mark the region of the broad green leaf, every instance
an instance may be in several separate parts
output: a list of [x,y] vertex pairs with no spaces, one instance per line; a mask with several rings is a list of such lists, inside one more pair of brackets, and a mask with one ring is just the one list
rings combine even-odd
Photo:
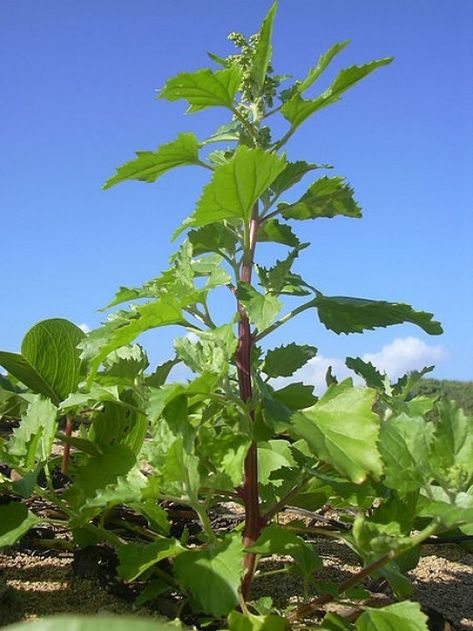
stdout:
[[378,609],[366,607],[362,614],[357,620],[355,624],[355,631],[428,631],[427,620],[427,616],[421,611],[420,604],[415,602],[405,601]]
[[[95,415],[88,435],[89,439],[93,442],[103,451],[109,446],[120,443],[128,446],[137,456],[143,443],[147,428],[147,421],[144,415],[128,407],[123,406],[118,403],[106,401],[103,405],[103,409]],[[132,405],[132,399],[126,402]]]
[[0,351],[0,365],[4,368],[12,375],[22,383],[36,393],[40,393],[54,401],[57,401],[57,396],[51,387],[36,370],[21,354],[3,351]]
[[34,467],[35,461],[45,462],[49,458],[57,429],[57,419],[58,411],[56,407],[51,403],[50,399],[46,399],[39,395],[35,395],[31,400],[19,426],[13,432],[13,434],[8,444],[8,453],[13,456],[26,458],[26,462],[23,462],[23,466],[30,467]]
[[472,482],[473,472],[473,417],[465,415],[463,411],[450,401],[444,400],[439,406],[439,419],[435,426],[434,440],[432,444],[431,463],[436,480],[445,485],[453,492],[466,491]]
[[194,213],[190,218],[189,225],[194,226],[203,226],[224,220],[241,220],[248,223],[255,204],[259,198],[269,187],[285,166],[285,158],[258,148],[249,148],[241,144],[227,163],[216,168],[211,181],[205,188]]
[[193,247],[193,252],[195,256],[209,252],[215,252],[226,251],[234,253],[237,240],[236,233],[223,223],[217,224],[212,224],[206,225],[198,229],[189,231],[188,238]]
[[[340,100],[342,94],[363,78],[379,67],[388,64],[392,61],[391,57],[373,61],[360,66],[352,66],[341,70],[333,82],[318,98],[306,100],[302,98],[298,91],[287,101],[282,106],[281,111],[284,117],[290,122],[293,129],[298,127],[310,116],[317,111],[327,106]],[[309,78],[309,86],[311,81]]]
[[96,372],[103,361],[111,352],[134,341],[140,334],[150,329],[170,324],[181,324],[183,319],[181,305],[175,300],[174,296],[164,296],[156,301],[133,307],[130,312],[120,311],[110,316],[105,324],[89,333],[86,340],[81,344],[82,352],[81,357],[89,363],[91,376]]
[[245,309],[248,315],[249,320],[257,329],[260,333],[272,323],[280,311],[282,304],[277,297],[271,294],[260,294],[254,287],[247,283],[239,282],[237,292],[238,299]]
[[319,165],[302,161],[298,161],[294,162],[288,162],[284,169],[273,182],[271,186],[272,192],[278,197],[283,192],[290,188],[297,183],[309,172],[315,169],[329,166],[327,165]]
[[314,303],[318,311],[319,318],[326,328],[337,333],[352,333],[409,322],[418,326],[431,335],[438,335],[442,333],[442,328],[439,322],[432,320],[433,314],[414,310],[411,306],[406,304],[347,297],[328,297],[318,293]]
[[20,623],[5,627],[5,631],[110,631],[111,628],[115,631],[183,631],[185,628],[179,622],[175,621],[170,622],[163,619],[134,617],[102,615],[96,616],[61,615],[25,623]]
[[201,550],[190,550],[181,554],[175,559],[174,568],[176,576],[182,588],[189,592],[192,601],[196,609],[217,617],[226,615],[238,605],[239,599],[239,589],[243,570],[242,542],[238,533],[234,538],[228,537],[222,541],[211,545]]
[[365,362],[359,357],[355,358],[347,357],[345,361],[346,366],[364,379],[365,382],[368,387],[372,387],[384,392],[385,386],[384,378],[380,372],[369,362]]
[[177,338],[174,342],[174,347],[176,354],[190,369],[196,373],[203,371],[220,374],[228,371],[228,365],[234,355],[238,341],[235,335],[233,326],[228,324],[198,334],[198,340],[192,340],[187,337],[181,338]]
[[428,489],[428,496],[426,491],[422,489],[417,506],[417,516],[435,518],[442,524],[443,529],[452,529],[460,526],[473,524],[473,488],[468,492],[461,492],[452,497],[445,490],[440,487],[432,484]]
[[[249,438],[240,433],[235,432],[233,428],[226,426],[219,428],[204,426],[199,430],[199,439],[198,452],[204,459],[208,459],[220,474],[224,475],[230,482],[229,491],[239,486],[242,482],[244,467],[244,460],[251,442]],[[211,478],[208,480],[213,483]]]
[[135,345],[124,346],[110,353],[104,362],[104,367],[107,378],[113,378],[115,386],[119,382],[132,382],[139,375],[148,367],[149,362],[145,352],[141,346],[134,344]]
[[241,123],[235,121],[228,124],[221,125],[216,131],[216,132],[206,139],[200,142],[201,147],[202,146],[213,143],[230,142],[239,141],[242,128]]
[[330,464],[338,471],[354,482],[359,483],[363,482],[369,474],[376,478],[381,475],[382,465],[377,446],[379,431],[379,419],[371,410],[376,395],[375,391],[365,388],[354,388],[349,379],[340,384],[330,387],[326,393],[313,407],[295,414],[293,425],[295,434],[305,439],[313,453],[322,460]]
[[169,143],[161,145],[155,152],[151,151],[138,151],[134,160],[125,163],[116,169],[116,174],[107,180],[103,186],[104,190],[126,180],[137,180],[150,183],[155,181],[166,172],[176,167],[186,165],[199,164],[199,157],[198,153],[199,145],[197,140],[194,134],[187,132],[179,134],[175,140]]
[[78,468],[73,485],[63,495],[70,501],[72,505],[80,509],[86,501],[93,498],[99,490],[104,489],[109,485],[114,484],[120,476],[126,476],[136,462],[136,458],[132,450],[124,445],[118,444],[107,447],[101,455],[91,458],[82,466]]
[[38,322],[28,331],[23,340],[20,354],[0,352],[0,364],[34,392],[48,396],[56,405],[71,392],[75,390],[79,381],[80,365],[80,358],[77,346],[85,335],[75,324],[63,319],[55,318]]
[[214,71],[206,68],[193,72],[182,73],[168,80],[158,96],[173,102],[181,98],[189,102],[188,113],[195,112],[210,106],[222,106],[232,109],[235,97],[240,85],[241,78],[240,71],[236,65],[222,70]]
[[34,526],[42,521],[26,508],[26,506],[19,502],[10,502],[12,503],[0,505],[0,548],[11,546],[13,545]]
[[422,417],[412,417],[402,414],[385,421],[381,424],[379,447],[385,469],[385,484],[403,495],[411,491],[416,491],[431,480],[431,470],[429,454],[434,430],[433,424],[426,422]]
[[272,217],[271,219],[263,221],[257,234],[258,241],[265,242],[274,242],[293,247],[296,247],[301,243],[289,225],[281,223]]
[[273,392],[273,397],[285,405],[292,410],[298,410],[310,407],[315,403],[317,399],[313,394],[314,387],[309,385],[304,384],[301,382],[295,382]]
[[327,51],[320,56],[315,67],[311,68],[304,80],[296,84],[298,93],[301,93],[310,87],[328,66],[334,57],[346,47],[350,42],[350,40],[345,40],[331,46]]
[[352,188],[348,185],[343,177],[329,177],[325,176],[317,180],[298,201],[291,204],[282,203],[278,205],[278,209],[282,214],[285,219],[305,220],[323,217],[330,218],[340,215],[348,217],[357,218],[361,217],[361,210],[354,198]]
[[267,352],[262,369],[265,374],[270,377],[286,377],[290,376],[297,370],[306,364],[312,358],[316,355],[317,351],[315,347],[307,345],[299,345],[291,342],[290,344],[273,349]]
[[277,1],[271,7],[268,13],[264,19],[260,30],[258,40],[256,44],[250,70],[250,74],[252,81],[256,88],[256,97],[260,96],[263,92],[263,89],[271,57],[272,51],[271,43],[274,18],[277,10]]
[[130,543],[118,547],[117,552],[119,561],[119,565],[117,569],[120,576],[126,581],[134,581],[147,570],[161,561],[166,558],[176,556],[184,550],[180,543],[175,539],[171,538],[169,539],[161,538],[152,543],[141,544],[137,543]]
[[266,443],[262,442],[258,445],[258,480],[263,486],[270,483],[277,484],[271,477],[272,473],[283,468],[291,469],[295,467],[296,463],[293,457],[289,443],[285,440],[271,440]]
[[233,610],[228,617],[228,627],[230,631],[287,631],[289,628],[289,624],[285,619],[275,615],[263,615],[243,614]]
[[27,404],[27,400],[19,393],[4,389],[0,386],[0,417],[11,419],[19,419],[26,408]]

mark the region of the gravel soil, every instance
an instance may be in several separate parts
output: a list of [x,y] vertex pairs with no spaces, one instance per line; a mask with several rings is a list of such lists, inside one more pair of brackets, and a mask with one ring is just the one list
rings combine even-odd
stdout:
[[[0,554],[0,626],[23,620],[32,620],[53,614],[70,613],[104,614],[109,613],[159,617],[163,614],[172,615],[172,611],[165,611],[165,602],[159,614],[145,607],[134,608],[132,598],[127,592],[120,593],[114,588],[115,593],[97,577],[82,577],[88,571],[78,571],[77,561],[70,552],[24,551],[9,550]],[[432,629],[461,631],[473,629],[473,554],[467,553],[456,546],[425,546],[421,560],[415,571],[411,572],[415,591],[412,599],[419,601],[429,616],[429,623]],[[325,566],[323,573],[319,578],[323,580],[338,580],[346,578],[360,569],[356,556],[343,545],[323,539],[314,541],[318,553],[323,557]],[[302,588],[300,580],[294,576],[276,574],[254,580],[254,597],[270,593],[276,605],[284,606],[290,602],[300,601]],[[388,601],[389,593],[382,587],[374,584],[368,587],[380,601]],[[282,559],[263,560],[260,567],[263,571],[276,568]],[[311,628],[311,624],[299,628]]]

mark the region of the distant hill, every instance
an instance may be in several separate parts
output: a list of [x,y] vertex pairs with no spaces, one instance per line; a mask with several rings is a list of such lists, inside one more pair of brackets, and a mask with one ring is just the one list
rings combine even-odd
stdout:
[[448,398],[457,402],[460,407],[468,414],[473,414],[473,381],[440,380],[429,378],[424,378],[417,386],[414,391],[414,394],[425,395],[438,395]]

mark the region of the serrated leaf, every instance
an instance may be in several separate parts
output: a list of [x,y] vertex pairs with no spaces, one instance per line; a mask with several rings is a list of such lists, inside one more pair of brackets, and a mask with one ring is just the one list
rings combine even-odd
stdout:
[[209,252],[214,252],[225,251],[234,252],[237,240],[236,234],[222,222],[219,224],[209,224],[198,229],[189,231],[187,236],[193,247],[193,252],[195,256]]
[[285,346],[281,346],[275,349],[269,350],[266,355],[262,370],[268,377],[286,377],[290,376],[297,370],[306,364],[312,358],[316,355],[317,351],[315,347],[307,345],[299,345],[295,343],[291,343]]
[[56,405],[71,392],[75,390],[79,381],[80,365],[80,359],[77,345],[86,336],[76,325],[64,319],[54,318],[38,322],[28,331],[23,340],[20,354],[0,352],[0,364],[24,384],[35,392],[49,397]]
[[361,210],[354,198],[352,188],[348,185],[343,177],[329,177],[325,176],[317,180],[298,201],[291,204],[282,203],[277,206],[285,219],[305,220],[323,217],[330,218],[340,215],[353,218],[357,218],[361,217]]
[[269,187],[285,166],[285,158],[258,148],[249,148],[241,144],[228,162],[216,168],[211,181],[205,188],[196,208],[187,225],[196,226],[202,226],[224,220],[241,220],[248,223],[255,204],[259,198]]
[[228,617],[228,627],[230,631],[287,631],[289,627],[287,620],[275,615],[263,615],[243,614],[233,610]]
[[303,161],[298,161],[294,162],[288,162],[285,168],[275,180],[271,186],[272,191],[278,198],[281,193],[290,188],[300,181],[308,172],[318,168],[326,168],[330,165],[320,165]]
[[168,80],[159,94],[159,98],[164,98],[170,101],[185,99],[189,104],[187,112],[192,113],[210,106],[222,106],[232,109],[235,96],[240,86],[241,76],[239,68],[235,65],[221,70],[213,71],[207,68],[192,72],[182,73]]
[[132,307],[131,312],[120,311],[112,315],[105,324],[89,333],[86,340],[81,344],[82,352],[81,357],[88,362],[90,373],[89,380],[98,369],[104,359],[113,351],[132,342],[142,333],[150,329],[171,324],[179,324],[183,321],[181,304],[173,296],[169,295],[149,303]]
[[303,99],[298,92],[282,105],[281,112],[286,119],[290,122],[293,129],[298,127],[310,116],[317,111],[327,106],[340,100],[342,94],[366,76],[379,67],[388,64],[392,61],[391,57],[373,61],[360,66],[352,66],[341,70],[333,82],[318,98],[307,100]]
[[179,363],[179,361],[176,357],[175,359],[168,360],[157,366],[153,373],[147,376],[144,381],[146,385],[152,387],[156,388],[163,385],[165,383],[168,376],[173,367]]
[[368,387],[373,387],[383,392],[384,392],[384,378],[378,370],[369,362],[364,362],[360,357],[355,358],[347,357],[345,361],[346,366],[358,375],[363,378]]
[[257,240],[263,242],[274,242],[293,247],[297,247],[301,243],[289,225],[281,223],[277,220],[273,218],[263,221],[257,234]]
[[136,462],[136,457],[132,450],[124,445],[118,444],[116,445],[108,446],[101,455],[91,458],[82,466],[78,468],[73,485],[64,493],[64,497],[70,501],[72,505],[80,509],[88,499],[92,499],[100,489],[105,489],[108,485],[116,483],[117,479],[121,476],[126,476]]
[[210,136],[205,140],[201,141],[200,144],[202,146],[213,143],[239,141],[242,128],[241,123],[235,121],[228,124],[221,125],[216,131],[215,133]]
[[285,405],[292,410],[300,410],[314,405],[317,399],[313,394],[314,387],[309,385],[304,384],[301,382],[295,382],[273,392],[273,397]]
[[[303,243],[292,250],[284,260],[277,260],[275,265],[270,268],[266,268],[261,266],[257,267],[261,285],[268,291],[275,294],[285,293],[289,293],[291,288],[294,290],[301,286],[305,287],[309,287],[301,278],[290,271],[294,261],[298,256],[300,251],[306,248],[309,244]],[[305,290],[304,294],[308,293]]]
[[263,485],[271,483],[271,474],[283,468],[292,469],[296,464],[291,451],[290,445],[287,441],[278,439],[276,440],[271,440],[265,443],[261,442],[258,446],[258,476],[259,482]]
[[[110,631],[111,628],[115,631],[183,631],[184,627],[178,622],[161,621],[155,618],[149,619],[134,617],[102,615],[96,616],[60,615],[30,622],[28,625],[28,631]],[[24,623],[20,623],[5,627],[5,631],[25,631],[25,627]]]
[[293,426],[296,435],[305,439],[312,452],[320,459],[330,464],[339,472],[358,484],[363,482],[369,474],[376,478],[381,475],[382,465],[377,446],[379,431],[379,419],[371,410],[376,394],[374,390],[353,387],[349,379],[340,384],[330,387],[326,393],[314,406],[294,415]]
[[155,181],[166,172],[176,167],[186,165],[199,164],[199,157],[198,153],[199,145],[197,139],[193,133],[188,132],[179,134],[174,141],[162,145],[155,151],[138,151],[134,160],[125,163],[116,169],[115,175],[108,179],[103,186],[104,191],[118,183],[128,180],[136,180],[150,183]]
[[432,319],[434,314],[415,310],[407,304],[356,298],[334,296],[330,297],[318,293],[314,303],[318,311],[320,321],[324,324],[326,328],[337,333],[360,333],[366,330],[372,330],[378,327],[383,327],[410,322],[418,326],[431,335],[438,335],[443,332],[440,323]]
[[104,367],[107,379],[111,377],[115,385],[118,382],[133,382],[138,375],[142,374],[149,364],[146,354],[141,346],[135,344],[122,347],[110,353],[104,362]]
[[367,607],[355,623],[355,627],[356,631],[392,631],[396,630],[409,631],[428,631],[427,620],[427,616],[421,611],[420,604],[415,602],[405,601],[381,608],[371,608]]
[[473,417],[465,415],[463,411],[450,401],[445,400],[439,404],[439,418],[435,426],[434,438],[431,448],[431,465],[436,479],[453,492],[466,491],[472,483],[473,475]]
[[431,477],[429,459],[430,445],[433,438],[434,426],[420,417],[411,417],[405,414],[401,414],[382,423],[380,434],[379,449],[383,460],[385,471],[385,485],[404,495],[411,491],[415,491],[428,483]]
[[0,505],[0,549],[14,544],[34,526],[42,521],[26,508],[26,506],[18,502],[12,502],[8,504]]
[[328,66],[334,57],[346,47],[350,42],[350,40],[345,40],[331,46],[327,51],[320,56],[315,67],[311,68],[304,80],[297,84],[297,90],[300,94],[310,87]]
[[118,574],[126,581],[134,581],[146,571],[164,559],[175,556],[184,551],[184,549],[178,541],[172,538],[168,539],[163,538],[148,544],[131,543],[118,547],[117,552],[119,561]]
[[277,2],[274,2],[262,23],[259,33],[259,37],[255,47],[252,62],[250,68],[250,74],[252,81],[256,88],[256,96],[260,96],[263,92],[264,85],[272,52],[271,42],[274,19],[277,9]]
[[238,299],[245,309],[248,315],[249,320],[257,329],[260,333],[272,323],[280,311],[282,304],[277,297],[271,294],[260,294],[254,287],[247,283],[238,282],[237,295]]
[[31,400],[23,416],[20,424],[13,432],[11,439],[7,445],[9,454],[21,458],[26,458],[25,466],[34,466],[35,461],[45,462],[49,458],[54,440],[57,427],[57,418],[58,410],[49,399],[44,398],[40,395],[35,395]]
[[226,615],[238,605],[240,583],[243,571],[242,558],[243,560],[241,537],[237,534],[234,538],[228,537],[223,541],[213,544],[202,550],[190,550],[181,554],[175,559],[174,568],[176,576],[181,586],[190,593],[191,599],[196,609],[217,617]]

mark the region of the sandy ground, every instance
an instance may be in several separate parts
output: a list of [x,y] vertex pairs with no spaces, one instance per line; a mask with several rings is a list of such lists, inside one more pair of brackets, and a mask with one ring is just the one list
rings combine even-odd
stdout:
[[[132,603],[110,594],[93,580],[76,577],[72,567],[72,555],[66,552],[50,556],[12,551],[0,553],[0,627],[21,620],[31,620],[55,613],[108,613],[159,616],[146,608],[134,609]],[[420,564],[411,574],[415,588],[414,599],[419,601],[423,607],[440,614],[440,624],[433,629],[461,631],[473,629],[473,554],[468,554],[455,546],[426,546]],[[323,579],[340,580],[357,571],[356,557],[343,545],[324,540],[316,541],[317,550],[324,559],[325,565]],[[278,574],[254,581],[254,596],[271,593],[276,604],[284,605],[288,600],[288,595],[300,594],[301,582],[295,577]],[[2,598],[2,585],[9,588]],[[264,562],[269,564],[278,562],[269,560]]]

